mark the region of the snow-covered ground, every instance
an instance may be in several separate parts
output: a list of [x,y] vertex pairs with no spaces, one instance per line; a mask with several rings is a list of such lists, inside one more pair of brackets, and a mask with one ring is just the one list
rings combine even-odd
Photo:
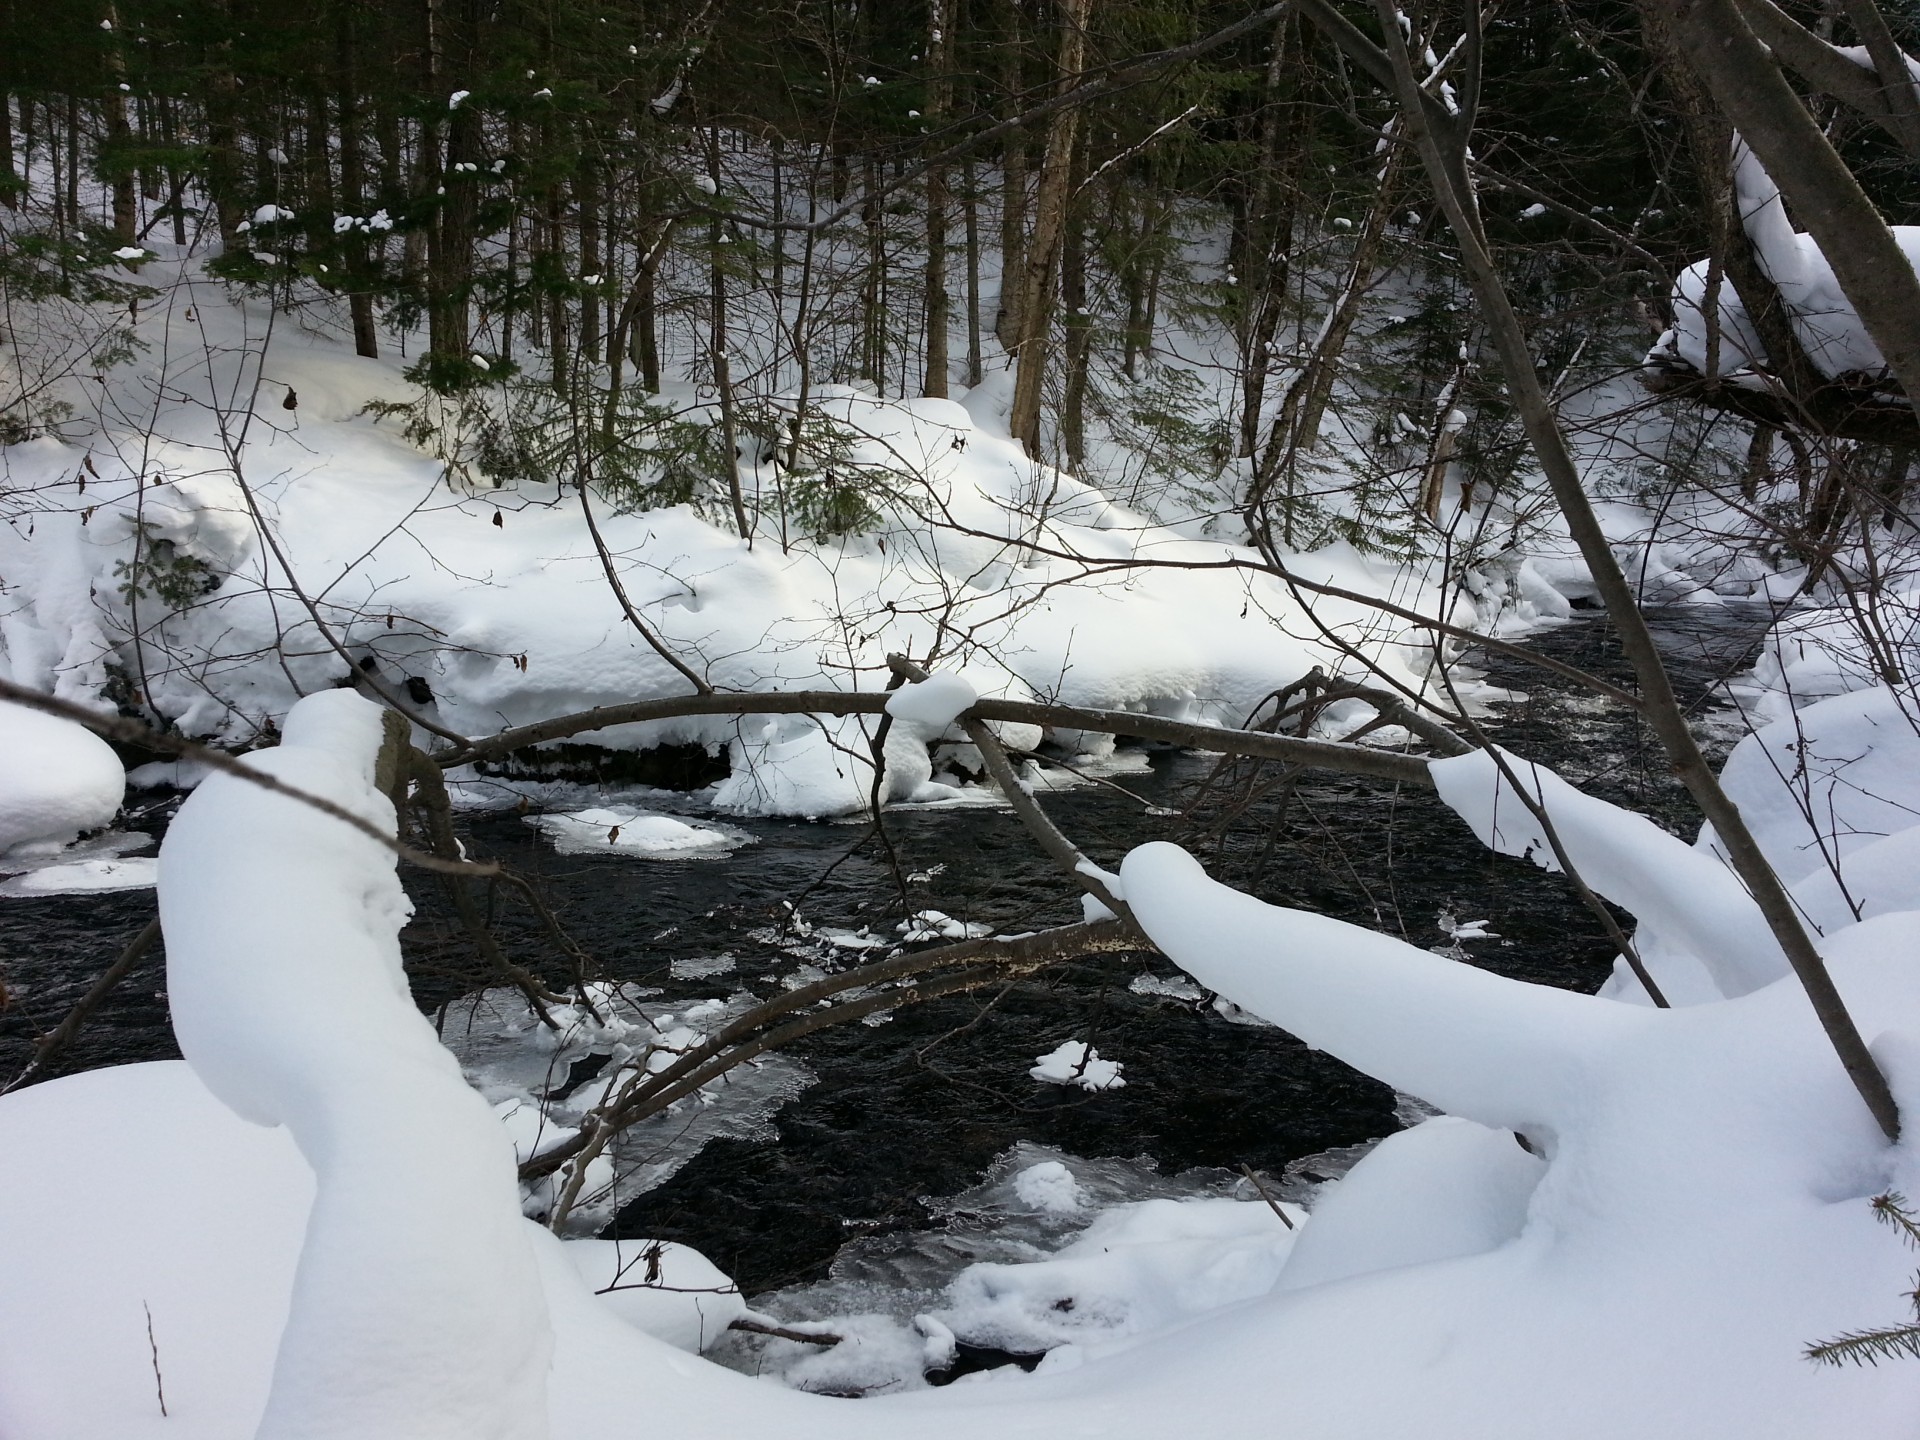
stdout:
[[[1867,1200],[1920,1182],[1910,1145],[1888,1147],[1840,1070],[1794,981],[1730,972],[1662,920],[1665,891],[1686,846],[1639,848],[1627,816],[1542,783],[1542,799],[1571,848],[1615,861],[1595,882],[1655,931],[1668,962],[1706,975],[1697,1003],[1671,1011],[1524,985],[1323,917],[1265,906],[1215,884],[1173,846],[1142,846],[1120,870],[1126,901],[1162,948],[1205,985],[1447,1112],[1381,1143],[1288,1230],[1263,1200],[1197,1197],[1109,1208],[1052,1255],[968,1267],[911,1327],[841,1325],[848,1352],[807,1362],[830,1375],[871,1344],[897,1353],[904,1333],[933,1366],[960,1338],[1048,1350],[1040,1370],[850,1405],[732,1374],[647,1333],[698,1343],[723,1314],[686,1302],[663,1318],[582,1280],[646,1267],[577,1251],[521,1218],[510,1129],[466,1083],[406,994],[395,937],[406,912],[389,851],[301,805],[217,776],[186,802],[161,856],[171,1004],[187,1061],[94,1071],[0,1100],[0,1142],[46,1181],[0,1188],[0,1228],[36,1241],[0,1251],[0,1293],[37,1299],[0,1308],[0,1429],[26,1440],[142,1435],[520,1436],[973,1434],[1163,1436],[1174,1425],[1252,1429],[1276,1414],[1322,1434],[1463,1436],[1907,1436],[1920,1405],[1920,1367],[1814,1368],[1800,1349],[1841,1331],[1901,1321],[1905,1257]],[[1836,869],[1918,831],[1920,738],[1884,722],[1867,772],[1852,745],[1893,700],[1870,690],[1828,701],[1736,750],[1727,777],[1777,862],[1809,868],[1790,816],[1821,814]],[[1920,1104],[1920,992],[1910,966],[1920,888],[1912,867],[1876,867],[1875,915],[1828,914],[1822,948],[1908,1113]],[[370,786],[379,712],[348,691],[303,700],[260,766],[390,826],[391,808]],[[1515,806],[1488,767],[1448,760],[1447,797],[1504,848],[1531,848],[1499,820]],[[1012,1178],[1028,1209],[1063,1214],[1092,1208],[1070,1171],[1040,1163]],[[1775,768],[1786,746],[1830,759],[1821,767]]]
[[[130,331],[139,349],[86,394],[88,418],[0,451],[10,524],[0,528],[5,666],[15,681],[91,702],[104,694],[144,704],[188,734],[240,743],[270,731],[298,697],[373,675],[439,726],[472,736],[600,704],[688,693],[689,685],[627,623],[607,572],[673,655],[719,689],[881,688],[890,649],[938,659],[981,692],[1237,723],[1266,695],[1316,665],[1353,666],[1317,624],[1416,685],[1431,648],[1416,632],[1352,602],[1320,603],[1317,623],[1279,581],[1221,565],[1250,552],[1164,527],[1053,468],[1032,464],[1004,434],[1005,375],[958,401],[882,400],[842,387],[814,391],[810,414],[845,446],[844,467],[868,484],[878,519],[859,535],[785,536],[778,466],[749,454],[741,473],[756,528],[750,543],[684,505],[627,514],[595,495],[604,564],[573,492],[535,483],[476,492],[367,405],[418,399],[396,362],[370,360],[199,277],[196,261],[153,261],[142,278],[164,288]],[[634,726],[589,738],[622,748],[686,741],[729,751],[735,773],[717,803],[736,812],[830,815],[866,804],[868,739],[857,721],[701,718]],[[1339,545],[1295,560],[1300,574],[1430,610],[1446,602],[1422,577]],[[931,795],[918,731],[898,724],[889,792],[901,800]],[[690,391],[664,398],[709,422]]]

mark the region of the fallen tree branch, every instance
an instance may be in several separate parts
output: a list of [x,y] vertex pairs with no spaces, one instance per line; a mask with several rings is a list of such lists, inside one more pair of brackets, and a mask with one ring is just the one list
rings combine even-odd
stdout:
[[[1392,751],[1179,721],[1135,712],[983,698],[964,713],[978,719],[1130,736],[1200,750],[1258,755],[1310,766],[1431,788],[1423,759]],[[822,690],[759,694],[720,692],[602,706],[503,731],[433,755],[442,767],[499,759],[519,749],[625,724],[702,715],[885,714],[887,693]]]

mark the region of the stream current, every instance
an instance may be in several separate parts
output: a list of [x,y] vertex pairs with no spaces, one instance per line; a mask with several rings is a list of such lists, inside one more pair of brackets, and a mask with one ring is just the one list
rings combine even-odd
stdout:
[[[714,1138],[620,1211],[609,1234],[680,1240],[704,1251],[750,1295],[819,1279],[845,1245],[926,1231],[943,1211],[931,1199],[967,1191],[1016,1143],[1087,1157],[1143,1158],[1163,1175],[1202,1167],[1280,1176],[1300,1158],[1365,1142],[1399,1129],[1394,1092],[1277,1030],[1215,1005],[1158,956],[1108,956],[1075,963],[1007,987],[901,1009],[886,1023],[820,1031],[791,1050],[812,1080],[748,1133]],[[789,920],[892,937],[903,914],[926,910],[1008,931],[1077,920],[1079,903],[1005,809],[891,810],[885,819],[899,871],[870,843],[850,855],[866,824],[730,821],[756,842],[722,859],[666,861],[562,853],[515,813],[469,816],[470,849],[539,877],[563,923],[609,978],[638,983],[667,1004],[744,991],[766,996],[796,964],[773,937]],[[1170,750],[1146,750],[1133,771],[1044,797],[1050,813],[1096,862],[1113,868],[1131,846],[1157,838],[1188,844],[1218,877],[1268,899],[1377,928],[1507,976],[1589,992],[1608,976],[1612,947],[1561,878],[1487,851],[1433,795],[1339,776],[1309,776],[1286,803],[1270,795],[1225,824],[1219,804],[1183,813],[1213,761]],[[1690,839],[1699,821],[1644,728],[1620,707],[1524,664],[1487,652],[1471,657],[1490,683],[1519,694],[1481,721],[1500,742],[1604,798],[1638,809]],[[19,1071],[37,1034],[52,1026],[153,913],[151,891],[0,900],[0,1076]],[[1716,759],[1744,729],[1714,687],[1747,665],[1770,617],[1760,609],[1695,607],[1653,615],[1677,683]],[[157,948],[96,1014],[53,1072],[178,1056],[166,1018],[163,957]],[[409,880],[423,911],[403,937],[422,1006],[433,1012],[458,997],[438,972],[449,928],[428,887]],[[1083,1040],[1124,1065],[1125,1088],[1094,1093],[1033,1082],[1027,1068],[1065,1040]],[[1618,682],[1629,676],[1606,622],[1586,616],[1529,638],[1529,645]],[[130,796],[129,827],[159,833],[177,797]],[[540,958],[543,939],[517,910],[504,923],[508,947]],[[1482,920],[1490,938],[1451,940],[1448,926]]]

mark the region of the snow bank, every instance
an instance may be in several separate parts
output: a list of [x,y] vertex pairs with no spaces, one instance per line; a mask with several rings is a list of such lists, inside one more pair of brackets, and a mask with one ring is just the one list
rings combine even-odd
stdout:
[[696,1354],[711,1344],[748,1310],[737,1286],[699,1251],[672,1242],[578,1239],[565,1243],[564,1251],[588,1286],[626,1323],[681,1350]]
[[[360,359],[333,342],[282,325],[263,361],[268,394],[297,388],[298,410],[270,405],[252,419],[241,459],[246,491],[227,469],[210,394],[248,393],[262,316],[203,285],[192,266],[156,260],[147,278],[186,286],[192,306],[147,306],[132,328],[145,349],[82,397],[72,443],[46,438],[0,448],[0,474],[34,509],[32,524],[0,531],[0,567],[11,583],[0,639],[16,680],[95,696],[114,666],[137,672],[154,708],[191,736],[250,740],[306,695],[349,679],[349,666],[318,633],[259,528],[272,525],[294,577],[348,653],[396,686],[424,687],[426,714],[462,734],[481,735],[590,706],[687,693],[687,683],[628,624],[572,494],[533,482],[476,494],[364,405],[417,395],[392,363]],[[1316,665],[1347,665],[1277,580],[1221,566],[1255,558],[1246,548],[1190,538],[1027,456],[955,402],[882,399],[831,385],[814,392],[814,417],[844,441],[834,468],[869,479],[878,513],[864,533],[823,539],[789,533],[779,515],[789,478],[755,452],[740,467],[755,533],[750,545],[683,506],[622,515],[602,496],[596,519],[627,597],[665,645],[719,690],[881,688],[889,652],[944,655],[951,673],[901,705],[941,698],[918,717],[897,710],[883,799],[951,800],[930,772],[924,746],[947,729],[962,690],[1239,724],[1261,698]],[[868,803],[873,722],[707,717],[623,727],[583,738],[620,749],[686,742],[728,749],[734,770],[720,807],[737,813],[840,815]],[[1409,680],[1430,652],[1429,638],[1358,603],[1320,604],[1320,617]],[[1302,574],[1432,610],[1439,592],[1343,546],[1296,558]],[[690,388],[661,397],[688,424],[714,419]],[[165,333],[171,315],[195,311],[191,336]],[[1132,560],[1215,568],[1119,570]],[[114,416],[141,416],[138,434]]]
[[[1213,883],[1175,847],[1150,844],[1129,855],[1121,871],[1135,915],[1162,948],[1203,983],[1361,1068],[1485,1128],[1523,1132],[1543,1161],[1478,1130],[1420,1128],[1356,1167],[1330,1201],[1323,1241],[1300,1240],[1301,1286],[1250,1325],[1283,1373],[1274,1386],[1293,1425],[1340,1435],[1538,1435],[1545,1416],[1558,1436],[1907,1434],[1920,1399],[1920,1371],[1901,1365],[1843,1372],[1817,1370],[1798,1357],[1806,1342],[1894,1318],[1904,1255],[1870,1224],[1866,1196],[1920,1179],[1914,1151],[1885,1145],[1791,979],[1728,1001],[1658,1012],[1508,981],[1326,918],[1264,905]],[[1920,913],[1870,919],[1825,940],[1822,947],[1860,1027],[1894,1054],[1920,1031]],[[1920,1070],[1902,1064],[1892,1076],[1904,1112],[1920,1104]],[[1321,1365],[1342,1371],[1341,1400],[1313,1378]],[[1256,1364],[1253,1344],[1234,1338],[1232,1352]],[[1341,1240],[1338,1205],[1359,1215]]]
[[[1130,906],[1159,945],[1211,989],[1458,1117],[1420,1125],[1355,1166],[1296,1234],[1258,1202],[1146,1203],[1103,1213],[1076,1243],[1031,1265],[981,1265],[912,1325],[857,1328],[814,1366],[820,1375],[866,1373],[880,1348],[915,1366],[970,1335],[1054,1347],[1039,1372],[846,1405],[722,1372],[621,1320],[604,1250],[581,1256],[518,1218],[510,1139],[405,998],[394,937],[405,912],[386,851],[334,821],[216,775],[183,808],[161,858],[172,1001],[190,1065],[122,1067],[0,1098],[0,1147],[38,1160],[29,1182],[0,1186],[0,1230],[34,1241],[0,1248],[0,1420],[10,1440],[311,1435],[791,1436],[795,1440],[1057,1436],[1096,1427],[1116,1440],[1155,1440],[1183,1427],[1255,1434],[1283,1412],[1292,1428],[1354,1440],[1536,1440],[1545,1424],[1559,1440],[1801,1440],[1810,1435],[1905,1438],[1920,1407],[1920,1369],[1817,1370],[1799,1358],[1807,1341],[1901,1318],[1906,1255],[1871,1217],[1866,1196],[1920,1183],[1920,1156],[1885,1144],[1790,981],[1720,1002],[1661,1012],[1512,982],[1367,931],[1235,895],[1171,845],[1138,848],[1120,870]],[[1902,910],[1853,924],[1821,941],[1847,1003],[1888,1064],[1902,1109],[1919,1114],[1920,914]],[[337,691],[295,708],[282,747],[251,762],[391,824],[369,782],[374,710]],[[1048,1225],[1082,1223],[1077,1177],[1033,1173],[1019,1202]],[[155,1349],[173,1413],[159,1418]]]
[[118,811],[126,789],[125,771],[108,743],[77,723],[0,700],[0,858],[13,851],[53,851],[73,841],[79,833],[107,825]]
[[[1920,908],[1920,740],[1911,699],[1881,686],[1835,696],[1795,711],[1745,737],[1728,757],[1722,779],[1759,843],[1809,922],[1828,935],[1870,917]],[[1719,855],[1718,840],[1707,826],[1698,841],[1703,852]]]

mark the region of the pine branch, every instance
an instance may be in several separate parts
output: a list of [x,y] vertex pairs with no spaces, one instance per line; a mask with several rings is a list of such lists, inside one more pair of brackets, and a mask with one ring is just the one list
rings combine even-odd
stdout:
[[1876,1220],[1900,1231],[1908,1245],[1920,1250],[1920,1218],[1916,1218],[1905,1197],[1897,1192],[1887,1192],[1872,1199],[1871,1204]]
[[1920,1358],[1920,1322],[1877,1330],[1854,1332],[1808,1347],[1804,1352],[1805,1358],[1816,1363],[1837,1366],[1847,1363],[1858,1365],[1876,1365],[1883,1359]]

